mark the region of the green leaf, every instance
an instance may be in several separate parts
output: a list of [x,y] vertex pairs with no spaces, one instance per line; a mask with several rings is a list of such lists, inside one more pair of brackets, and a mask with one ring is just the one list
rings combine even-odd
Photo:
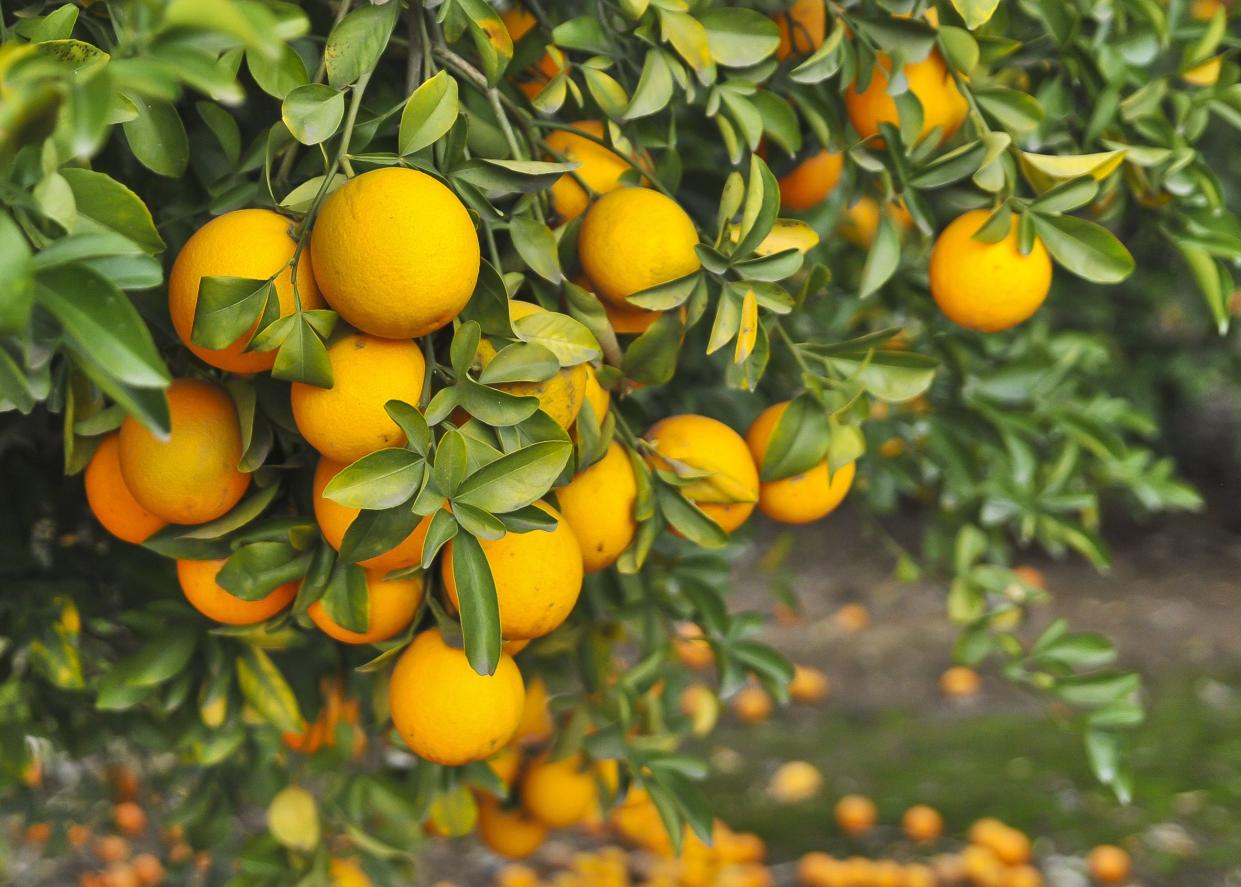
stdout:
[[748,67],[759,63],[771,55],[779,44],[779,33],[774,21],[756,10],[737,7],[711,7],[698,12],[698,18],[706,30],[711,55],[717,63],[731,67]]
[[131,150],[140,163],[157,174],[172,178],[178,178],[184,174],[189,162],[189,143],[187,133],[175,106],[168,102],[148,99],[135,93],[128,93],[127,97],[138,111],[137,116],[123,123],[122,127]]
[[273,280],[262,280],[234,277],[218,277],[209,276],[201,278],[190,339],[196,344],[211,349],[228,348],[253,330],[275,292]]
[[513,44],[508,30],[495,9],[484,0],[455,0],[457,5],[466,15],[471,36],[482,63],[483,71],[490,86],[498,83],[513,55]]
[[1095,223],[1072,216],[1050,216],[1035,212],[1030,214],[1039,237],[1056,262],[1074,274],[1096,283],[1117,283],[1129,276],[1135,268],[1134,259],[1121,242],[1105,228]]
[[262,600],[277,588],[305,575],[310,565],[312,552],[299,552],[286,541],[258,541],[241,546],[228,559],[217,575],[216,582],[230,593],[243,600],[252,601]]
[[429,452],[432,439],[431,432],[425,417],[412,405],[394,399],[385,402],[385,409],[388,414],[406,435],[409,446],[421,456],[426,457]]
[[458,533],[452,543],[452,566],[455,584],[458,592],[458,608],[460,613],[465,651],[471,666],[481,675],[493,675],[499,662],[501,650],[501,635],[497,595],[491,570],[478,539],[468,533]]
[[715,549],[724,547],[728,541],[728,534],[699,508],[671,486],[663,483],[657,485],[655,491],[660,510],[669,524],[690,541],[704,548]]
[[411,154],[431,145],[448,133],[457,119],[459,112],[457,81],[442,70],[414,90],[407,102],[401,116],[398,139],[399,152],[403,155]]
[[622,368],[628,378],[647,384],[664,384],[673,377],[677,364],[683,330],[681,322],[674,311],[662,315],[643,333],[630,344],[623,357]]
[[672,72],[664,52],[656,48],[647,51],[638,84],[624,113],[624,120],[632,120],[658,113],[667,105],[672,96],[673,88]]
[[113,378],[122,384],[142,388],[163,388],[170,379],[147,327],[129,299],[107,279],[97,273],[79,265],[53,269],[41,273],[38,278],[37,299],[60,323],[68,339],[82,352],[87,354]]
[[988,22],[994,14],[999,5],[999,0],[952,0],[952,5],[965,22],[966,26],[971,30],[975,30]]
[[816,399],[809,394],[802,394],[792,400],[780,416],[770,438],[760,466],[760,476],[763,481],[773,481],[799,474],[812,468],[826,458],[831,437],[826,413]]
[[1046,215],[1056,215],[1076,209],[1091,202],[1098,193],[1098,183],[1088,175],[1078,178],[1063,182],[1040,196],[1030,204],[1030,209]]
[[424,540],[421,565],[424,570],[429,569],[438,553],[444,545],[457,536],[459,525],[451,512],[446,509],[439,509],[433,515]]
[[133,241],[149,254],[158,254],[165,249],[164,241],[157,230],[150,212],[140,198],[126,186],[104,173],[75,167],[61,168],[61,174],[68,182],[73,192],[79,218],[84,217]]
[[149,641],[133,656],[117,664],[115,668],[123,671],[127,683],[136,686],[154,686],[167,681],[182,672],[192,659],[197,647],[199,632],[191,626],[175,626]]
[[365,5],[351,11],[331,30],[324,48],[324,63],[330,87],[341,89],[354,83],[363,75],[373,71],[389,41],[401,4],[393,0],[382,5]]
[[389,509],[361,511],[347,529],[340,546],[340,558],[347,563],[357,563],[387,552],[408,537],[422,519],[421,515],[414,513],[409,506],[403,504]]
[[296,732],[303,729],[304,721],[295,695],[280,671],[264,650],[247,644],[242,655],[235,660],[237,678],[243,696],[261,717],[274,726],[285,732]]
[[859,298],[864,298],[880,289],[896,271],[900,257],[900,233],[890,213],[881,213],[875,236],[862,271],[859,286]]
[[347,507],[366,509],[384,509],[394,507],[409,500],[420,487],[425,471],[425,460],[418,454],[406,449],[386,448],[367,455],[343,469],[328,483],[323,492],[325,497]]
[[1035,130],[1042,121],[1044,116],[1043,109],[1034,97],[1026,93],[1001,87],[991,87],[985,88],[975,87],[972,91],[974,97],[980,107],[994,118],[1006,129],[1019,135],[1027,134]]
[[329,618],[348,631],[365,632],[369,626],[370,610],[366,572],[363,568],[338,560],[333,569],[323,595],[319,600]]
[[573,318],[557,312],[541,311],[519,318],[513,322],[514,333],[523,342],[541,346],[551,352],[563,368],[598,359],[602,353],[599,344],[586,326]]
[[313,83],[296,87],[289,92],[282,102],[282,120],[296,139],[304,145],[316,145],[325,141],[336,133],[343,119],[345,111],[345,97],[343,92],[322,84]]
[[1086,707],[1097,707],[1130,697],[1137,693],[1140,687],[1140,677],[1133,673],[1112,673],[1104,674],[1066,677],[1058,681],[1055,688],[1056,695],[1071,705]]
[[464,438],[460,431],[454,429],[444,433],[436,449],[433,468],[433,477],[438,490],[444,495],[452,497],[469,473],[468,452]]
[[508,345],[501,349],[482,371],[479,377],[479,382],[486,385],[491,385],[509,382],[530,382],[547,380],[560,370],[560,363],[555,354],[545,347],[536,343],[519,342]]
[[275,60],[262,53],[251,51],[246,52],[246,64],[251,75],[262,90],[275,98],[283,101],[288,94],[296,88],[309,83],[309,76],[301,56],[290,46],[284,46]]
[[329,389],[333,383],[332,371],[326,347],[305,313],[300,313],[291,318],[293,322],[286,337],[280,345],[271,373],[272,377],[288,381],[301,382]]
[[178,539],[201,540],[211,540],[220,539],[256,519],[276,497],[280,490],[280,484],[273,484],[260,490],[240,503],[221,517],[204,524],[177,530]]
[[466,478],[453,495],[453,501],[472,505],[494,514],[514,511],[534,503],[546,494],[567,463],[573,451],[570,444],[558,441],[547,441],[532,444],[502,457],[486,465]]
[[881,400],[899,402],[911,399],[925,392],[932,382],[938,362],[930,356],[913,352],[899,351],[877,351],[869,354],[857,352],[837,354],[826,358],[828,365],[850,378],[854,379],[873,395]]
[[34,286],[32,253],[29,244],[18,226],[7,212],[0,211],[0,294],[0,333],[15,332],[25,327],[34,298]]
[[542,277],[552,283],[559,283],[563,276],[560,267],[556,236],[546,224],[530,217],[518,216],[510,224],[509,231],[515,248],[525,264]]

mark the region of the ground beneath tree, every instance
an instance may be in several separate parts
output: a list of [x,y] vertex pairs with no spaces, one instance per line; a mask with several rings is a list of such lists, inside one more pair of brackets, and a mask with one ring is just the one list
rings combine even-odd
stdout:
[[[877,856],[903,852],[895,825],[904,807],[921,802],[938,806],[958,837],[975,817],[998,816],[1040,837],[1035,850],[1053,869],[1049,884],[1081,885],[1079,857],[1096,842],[1124,843],[1138,859],[1142,885],[1241,885],[1241,535],[1216,513],[1124,527],[1112,535],[1114,567],[1102,574],[1080,560],[1025,559],[1044,573],[1053,601],[1035,611],[1023,630],[1034,635],[1056,617],[1067,618],[1074,630],[1104,632],[1118,644],[1121,665],[1143,673],[1152,717],[1133,742],[1137,797],[1132,807],[1120,807],[1089,775],[1078,731],[1050,716],[1045,702],[1014,689],[984,668],[983,692],[976,699],[950,703],[939,693],[938,677],[949,664],[956,630],[944,617],[945,581],[930,577],[910,584],[895,581],[891,552],[847,510],[817,525],[780,532],[765,527],[738,549],[731,607],[773,611],[773,574],[762,565],[772,546],[792,545],[785,563],[803,608],[800,622],[770,627],[768,639],[796,662],[821,667],[831,679],[832,695],[818,706],[785,708],[768,724],[744,727],[728,716],[701,749],[718,768],[706,791],[731,825],[763,834],[782,883],[791,883],[791,861],[808,850]],[[497,863],[470,842],[457,842],[429,854],[426,883],[447,877],[459,884],[486,884]],[[831,822],[831,806],[841,794],[856,791],[872,795],[887,826],[861,845],[844,839]],[[791,806],[775,804],[764,788],[780,762],[808,760],[825,774],[824,791],[814,800]],[[866,606],[872,621],[863,631],[847,632],[836,617],[846,603]],[[886,527],[895,539],[916,548],[909,526]],[[567,852],[563,841],[548,849],[552,859]]]

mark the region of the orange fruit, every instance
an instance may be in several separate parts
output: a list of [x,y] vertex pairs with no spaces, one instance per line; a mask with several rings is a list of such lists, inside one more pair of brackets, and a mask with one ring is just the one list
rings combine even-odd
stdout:
[[[566,130],[554,130],[545,137],[546,146],[566,161],[580,163],[575,172],[594,193],[602,195],[621,187],[621,176],[631,168],[629,163],[620,155],[590,139]],[[576,218],[585,211],[591,198],[573,176],[566,173],[551,185],[550,196],[553,207],[564,222]],[[571,123],[573,127],[601,139],[605,137],[605,127],[600,121],[588,120]]]
[[696,478],[679,491],[694,503],[726,532],[732,532],[742,525],[751,514],[759,497],[758,472],[745,441],[734,431],[722,422],[700,415],[684,414],[661,419],[647,431],[645,437],[656,452],[646,458],[652,467],[676,474],[678,468]]
[[1031,841],[1021,830],[1006,826],[1003,827],[991,830],[980,843],[992,850],[1001,862],[1009,866],[1015,866],[1028,862],[1031,855]]
[[[581,591],[583,570],[581,549],[571,526],[549,506],[540,502],[536,506],[557,520],[553,531],[508,532],[498,540],[480,540],[483,552],[490,567],[498,598],[502,635],[509,640],[542,637],[557,627],[570,615]],[[458,606],[458,591],[453,565],[454,544],[449,541],[441,566],[441,574],[447,594],[454,607]]]
[[[223,214],[207,222],[188,239],[174,261],[168,280],[168,308],[176,333],[189,350],[206,363],[232,373],[251,374],[270,370],[275,362],[276,352],[245,351],[246,347],[259,322],[232,344],[222,349],[208,349],[194,343],[191,336],[201,282],[204,277],[238,277],[264,281],[275,276],[275,290],[281,316],[292,315],[296,307],[292,262],[297,244],[291,233],[295,222],[268,209],[242,209]],[[307,254],[298,260],[296,286],[302,308],[308,310],[322,307],[323,303]]]
[[102,862],[109,863],[119,862],[128,859],[131,853],[129,844],[125,839],[115,835],[106,835],[97,839],[92,848],[94,853]]
[[1041,570],[1032,566],[1024,565],[1021,565],[1012,567],[1012,572],[1017,575],[1020,579],[1026,583],[1042,590],[1047,590],[1047,584],[1046,579]]
[[[537,398],[540,408],[565,429],[571,428],[585,400],[589,371],[588,364],[583,363],[561,369],[548,379],[537,381],[506,382],[493,385],[498,389],[517,396],[529,396]],[[510,319],[515,323],[522,318],[546,313],[542,307],[529,302],[511,301],[509,305]],[[481,366],[486,367],[497,353],[493,345],[485,339],[479,346],[478,357]]]
[[732,700],[732,708],[739,719],[746,723],[755,723],[767,720],[770,716],[773,709],[773,702],[771,696],[761,687],[754,685],[750,685],[739,690]]
[[677,626],[677,633],[673,641],[674,649],[679,660],[689,668],[699,670],[709,668],[714,664],[715,660],[713,651],[698,625],[690,623],[685,623]]
[[[837,230],[845,239],[862,248],[869,249],[877,232],[881,214],[880,204],[871,196],[862,196],[844,208]],[[887,213],[895,222],[899,232],[904,232],[913,226],[913,219],[903,203],[884,203],[882,211]]]
[[413,341],[386,339],[351,332],[334,341],[327,349],[335,383],[330,389],[299,382],[292,383],[290,396],[293,415],[299,431],[316,450],[333,461],[349,464],[378,449],[405,446],[406,435],[384,409],[387,401],[395,399],[416,406],[421,398],[426,363],[419,348]]
[[438,628],[420,633],[400,656],[392,673],[389,688],[389,700],[393,724],[412,751],[427,760],[447,766],[455,766],[487,758],[509,742],[520,723],[525,693],[521,674],[511,657],[502,652],[493,675],[480,675],[475,672],[463,651],[446,643]]
[[459,198],[440,181],[420,171],[402,167],[384,167],[355,176],[326,198],[316,219],[311,238],[313,270],[325,300],[346,322],[364,333],[396,340],[420,336],[446,325],[459,314],[473,293],[480,267],[480,242],[471,217]]
[[1036,238],[1029,254],[1022,256],[1018,246],[1018,221],[1015,215],[1011,218],[1009,233],[997,243],[985,243],[973,237],[991,215],[986,209],[976,209],[964,213],[948,225],[936,239],[928,267],[931,292],[938,306],[949,319],[966,328],[982,332],[995,332],[1010,328],[1031,317],[1047,297],[1052,280],[1051,259],[1041,241]]
[[820,670],[811,666],[796,665],[794,669],[794,676],[788,687],[790,697],[795,701],[803,703],[813,703],[818,702],[825,698],[830,691],[830,683],[826,675]]
[[510,744],[500,749],[497,753],[486,759],[487,765],[506,788],[511,789],[523,765],[523,753],[514,745]]
[[990,848],[979,845],[972,845],[967,847],[962,851],[961,858],[965,876],[972,883],[982,887],[1000,887],[1000,881],[1004,876],[1006,868]]
[[1008,868],[1003,877],[1001,887],[1043,887],[1044,879],[1040,872],[1032,865],[1022,865]]
[[165,876],[165,869],[158,857],[151,853],[141,853],[134,857],[131,865],[140,884],[149,887],[163,883]]
[[[759,509],[767,516],[782,523],[801,524],[821,519],[835,509],[849,492],[855,473],[855,463],[849,462],[831,473],[826,457],[813,467],[801,473],[777,480],[760,482],[759,493]],[[746,433],[746,441],[755,465],[761,465],[779,420],[790,403],[786,401],[768,406],[754,421]]]
[[51,838],[52,832],[52,827],[50,823],[44,822],[36,822],[28,824],[23,834],[24,843],[32,845],[40,845],[45,843]]
[[67,841],[71,847],[78,848],[84,847],[88,843],[92,836],[92,831],[90,827],[81,823],[76,823],[69,826],[66,832]]
[[[347,466],[321,456],[315,471],[312,490],[314,513],[324,539],[338,552],[347,530],[360,513],[360,509],[342,505],[322,495],[327,483]],[[431,518],[425,516],[404,539],[388,551],[360,561],[358,565],[381,574],[409,567],[421,562],[424,540]]]
[[578,245],[579,257],[586,275],[595,285],[599,296],[615,305],[624,305],[629,296],[658,285],[689,275],[701,267],[695,248],[700,240],[691,217],[674,200],[655,190],[639,187],[622,187],[603,195],[586,212],[579,233]]
[[813,851],[806,854],[799,859],[796,870],[798,883],[807,887],[840,887],[842,875],[841,871],[842,863],[826,853],[819,851]]
[[515,742],[525,745],[535,745],[551,738],[554,726],[548,703],[548,689],[542,677],[536,676],[527,681],[525,701],[520,721],[514,737]]
[[602,303],[609,322],[616,334],[621,335],[636,335],[645,332],[665,312],[654,310],[649,310],[630,305],[616,305],[605,300]]
[[1087,864],[1090,875],[1094,880],[1102,884],[1119,884],[1129,880],[1131,869],[1131,861],[1128,853],[1119,847],[1112,845],[1098,845],[1091,850],[1087,858]]
[[140,882],[136,872],[132,866],[124,863],[114,863],[108,867],[103,876],[103,880],[107,887],[140,887]]
[[546,840],[548,829],[544,823],[526,814],[520,809],[505,809],[495,797],[485,796],[479,799],[478,834],[485,845],[498,855],[508,859],[523,859],[533,854]]
[[595,773],[579,753],[553,762],[546,754],[531,763],[522,778],[520,793],[523,807],[527,813],[547,826],[554,828],[565,828],[583,822],[594,810],[598,795]]
[[778,802],[784,804],[795,804],[810,800],[822,790],[823,778],[819,770],[810,763],[803,761],[791,761],[783,764],[775,771],[768,785],[768,793]]
[[148,822],[146,813],[138,804],[132,801],[123,801],[113,806],[113,820],[118,830],[123,834],[130,837],[137,837],[146,832]]
[[585,572],[595,572],[612,565],[633,540],[637,527],[633,512],[637,494],[637,483],[633,466],[625,449],[613,440],[609,445],[603,458],[576,474],[568,484],[555,490],[564,521],[571,527],[580,545]]
[[137,544],[143,542],[166,525],[166,521],[143,507],[134,497],[125,483],[120,467],[118,434],[112,432],[101,440],[85,471],[85,491],[89,507],[101,525],[114,536],[124,541]]
[[981,687],[981,679],[978,673],[972,669],[964,666],[953,666],[946,670],[940,677],[940,687],[944,695],[953,698],[963,698],[976,695]]
[[611,403],[611,396],[609,391],[601,386],[598,380],[597,372],[593,366],[586,365],[587,374],[584,401],[590,404],[595,420],[601,424],[609,412]]
[[826,36],[827,17],[825,3],[821,0],[793,0],[788,9],[774,16],[779,32],[780,42],[776,50],[776,57],[782,61],[792,53],[809,54],[822,45]]
[[[940,143],[950,138],[967,118],[969,107],[938,51],[932,51],[924,60],[904,65],[903,69],[910,91],[922,106],[922,125],[919,137],[924,137],[938,127]],[[892,60],[881,53],[866,89],[859,93],[854,82],[845,92],[846,111],[855,130],[864,138],[878,135],[880,123],[886,122],[899,127],[899,116],[895,100],[888,92]]]
[[842,605],[835,615],[835,619],[839,627],[847,633],[857,633],[867,628],[870,624],[870,615],[868,610],[864,605],[856,603]]
[[217,622],[232,625],[248,625],[260,623],[272,617],[291,603],[296,595],[299,582],[292,581],[276,588],[261,600],[247,601],[235,596],[216,583],[216,576],[227,560],[222,558],[202,560],[177,560],[177,572],[180,585],[188,602],[203,615]]
[[422,601],[424,590],[421,576],[402,579],[385,580],[383,573],[371,570],[366,573],[367,596],[369,607],[367,629],[363,632],[352,631],[341,626],[328,614],[321,601],[315,601],[307,610],[307,614],[318,628],[330,637],[347,644],[374,644],[394,637],[410,625]]
[[932,842],[938,839],[943,833],[943,819],[940,813],[934,808],[924,804],[918,804],[907,809],[902,818],[902,826],[907,836],[912,840],[919,842]]
[[207,382],[179,378],[166,389],[172,426],[168,438],[163,441],[131,415],[126,417],[119,431],[119,464],[125,484],[142,507],[171,524],[199,524],[219,518],[238,503],[252,479],[237,467],[242,455],[240,426],[232,400],[220,389]]
[[904,887],[937,887],[939,880],[935,871],[931,866],[919,863],[912,863],[904,866]]
[[[782,210],[803,211],[814,208],[826,200],[840,180],[845,160],[841,153],[821,149],[799,163],[791,172],[778,180]],[[822,7],[821,0],[811,0]]]
[[841,797],[835,806],[834,811],[836,820],[841,829],[850,835],[860,835],[870,830],[875,825],[877,818],[877,810],[873,801],[865,796],[854,794]]
[[329,868],[330,887],[372,887],[372,881],[356,860],[342,857],[334,857],[329,859]]

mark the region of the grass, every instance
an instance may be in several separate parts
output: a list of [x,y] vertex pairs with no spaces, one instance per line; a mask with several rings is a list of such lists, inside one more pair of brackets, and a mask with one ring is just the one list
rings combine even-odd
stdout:
[[[959,841],[971,821],[993,815],[1039,839],[1036,853],[1082,855],[1097,842],[1119,843],[1132,851],[1148,884],[1223,884],[1225,872],[1241,871],[1241,690],[1241,675],[1204,676],[1183,674],[1160,679],[1152,688],[1149,720],[1134,738],[1135,800],[1123,807],[1091,778],[1079,734],[1069,724],[1059,724],[1036,712],[972,715],[955,711],[836,713],[830,703],[818,712],[790,711],[757,728],[721,727],[703,751],[732,772],[717,773],[705,790],[721,816],[736,828],[755,831],[767,840],[772,860],[789,860],[811,850],[874,856],[906,853],[897,825],[903,810],[914,803],[929,803],[943,812],[951,838]],[[780,762],[806,759],[823,771],[826,789],[816,800],[783,807],[762,793],[761,786]],[[834,825],[831,809],[839,795],[856,791],[875,799],[883,826],[859,843],[844,837]]]

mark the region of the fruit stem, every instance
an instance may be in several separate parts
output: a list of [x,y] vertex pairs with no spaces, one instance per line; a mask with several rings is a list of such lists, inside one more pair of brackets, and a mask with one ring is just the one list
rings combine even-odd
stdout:
[[353,86],[351,100],[345,121],[344,128],[336,162],[350,178],[355,174],[347,154],[353,131],[361,105],[362,98],[372,72],[366,72],[360,76]]

